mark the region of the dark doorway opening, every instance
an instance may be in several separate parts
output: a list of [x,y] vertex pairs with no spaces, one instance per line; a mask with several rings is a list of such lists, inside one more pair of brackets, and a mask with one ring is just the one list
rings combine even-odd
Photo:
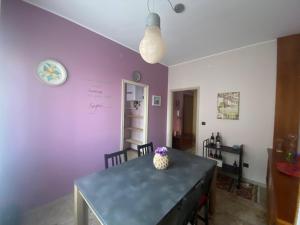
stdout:
[[197,97],[197,90],[187,90],[183,91],[179,91],[173,92],[173,130],[172,147],[181,150],[195,152],[196,127]]

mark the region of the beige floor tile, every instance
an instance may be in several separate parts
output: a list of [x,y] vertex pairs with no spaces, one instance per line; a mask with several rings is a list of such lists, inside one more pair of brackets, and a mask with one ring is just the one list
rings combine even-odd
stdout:
[[[225,191],[217,190],[217,203],[216,212],[210,220],[210,225],[266,225],[266,212],[265,208],[260,205],[254,203],[250,201],[243,199]],[[73,199],[73,194],[70,194],[51,203],[37,208],[28,212],[24,214],[23,221],[22,225],[74,225],[74,214],[73,210],[74,206]],[[95,216],[90,212],[89,215],[89,225],[101,225],[97,220]],[[197,224],[201,225],[204,223],[200,222]]]

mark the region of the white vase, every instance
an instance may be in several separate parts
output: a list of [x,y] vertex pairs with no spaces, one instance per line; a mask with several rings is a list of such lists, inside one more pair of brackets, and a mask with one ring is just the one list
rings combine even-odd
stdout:
[[167,168],[169,164],[169,159],[168,155],[163,156],[159,154],[155,154],[153,158],[153,163],[155,168],[159,170],[167,169]]

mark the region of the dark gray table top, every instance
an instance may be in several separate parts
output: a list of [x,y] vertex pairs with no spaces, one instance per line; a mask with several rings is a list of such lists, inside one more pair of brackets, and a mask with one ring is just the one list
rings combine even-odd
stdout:
[[152,162],[153,158],[152,154],[135,159],[104,171],[98,172],[76,180],[75,183],[82,194],[90,206],[104,225],[122,225],[126,224],[135,225],[154,225],[159,223],[164,217],[199,181],[205,177],[205,174],[215,166],[216,162],[187,153],[176,150],[169,150],[169,155],[171,163],[168,169],[160,171],[155,169]]

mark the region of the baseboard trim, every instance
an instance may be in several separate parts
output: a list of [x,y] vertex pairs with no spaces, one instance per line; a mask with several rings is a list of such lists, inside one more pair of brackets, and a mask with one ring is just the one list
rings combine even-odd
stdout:
[[265,188],[267,187],[265,183],[261,183],[247,178],[245,178],[243,176],[242,181],[246,181],[245,182],[257,185],[260,187]]

